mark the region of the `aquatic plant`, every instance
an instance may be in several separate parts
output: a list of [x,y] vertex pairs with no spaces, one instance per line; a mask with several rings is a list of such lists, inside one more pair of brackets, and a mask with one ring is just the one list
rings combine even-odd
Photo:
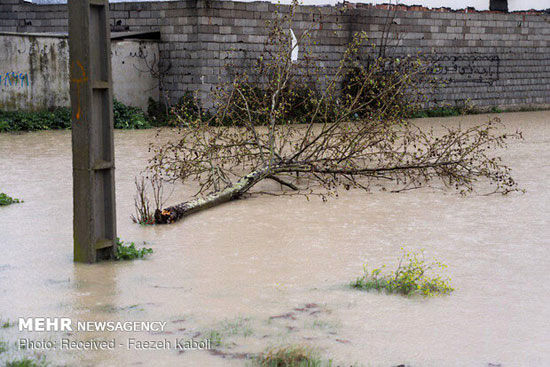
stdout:
[[27,357],[23,357],[23,358],[6,362],[5,367],[43,367],[47,366],[47,363],[44,357],[42,357],[38,359],[32,359]]
[[381,273],[385,266],[368,271],[366,263],[364,266],[364,275],[358,278],[349,285],[353,288],[364,290],[371,290],[384,291],[388,293],[397,293],[405,295],[420,294],[426,297],[433,296],[439,294],[449,294],[454,290],[450,284],[450,279],[444,279],[437,275],[429,276],[428,273],[434,269],[446,269],[446,265],[436,260],[430,261],[425,260],[423,251],[417,252],[407,252],[403,249],[403,254],[400,259],[396,270],[386,274]]
[[116,260],[131,260],[139,258],[143,258],[145,255],[153,253],[152,248],[145,248],[137,249],[134,242],[132,242],[128,245],[125,245],[124,242],[117,238],[117,247]]
[[216,346],[217,347],[221,346],[223,341],[223,337],[222,333],[218,330],[212,329],[207,332],[206,337],[210,342],[212,346]]
[[13,198],[4,193],[0,192],[0,206],[6,206],[15,203],[20,203],[23,202],[19,199]]
[[236,336],[246,337],[251,336],[254,332],[250,324],[250,319],[243,317],[239,317],[230,320],[228,319],[224,320],[205,332],[206,338],[210,340],[211,345],[216,346],[222,346],[225,339]]
[[264,367],[318,367],[325,366],[329,367],[332,366],[332,361],[323,361],[312,348],[300,345],[291,345],[289,346],[276,347],[270,348],[258,355],[255,361],[257,366]]

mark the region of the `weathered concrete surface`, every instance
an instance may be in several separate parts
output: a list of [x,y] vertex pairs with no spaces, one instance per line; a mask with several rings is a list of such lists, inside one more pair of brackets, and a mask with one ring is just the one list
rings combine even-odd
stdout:
[[[69,52],[67,38],[63,35],[25,34],[1,33],[0,39],[0,109],[7,110],[37,110],[60,106],[69,106]],[[117,40],[112,42],[112,56],[114,96],[123,103],[146,109],[150,97],[158,101],[159,96],[159,81],[150,73],[150,67],[159,59],[158,52],[158,45],[155,41],[133,40]]]
[[0,109],[7,110],[14,110],[19,109],[30,110],[41,109],[56,106],[69,106],[68,82],[69,78],[68,57],[68,43],[66,38],[56,37],[47,37],[31,35],[22,36],[8,35],[2,34],[0,38],[0,47],[2,51],[0,55]]
[[111,45],[112,59],[112,67],[113,89],[115,98],[126,104],[140,107],[146,111],[148,104],[148,99],[152,98],[157,101],[159,100],[159,80],[155,78],[151,72],[151,68],[154,68],[159,59],[159,50],[157,42],[132,40],[122,40],[118,41],[113,41]]
[[69,5],[69,48],[72,143],[73,185],[73,257],[75,262],[92,263],[103,260],[115,259],[117,251],[114,139],[113,108],[113,86],[111,64],[111,42],[108,0],[72,1]]

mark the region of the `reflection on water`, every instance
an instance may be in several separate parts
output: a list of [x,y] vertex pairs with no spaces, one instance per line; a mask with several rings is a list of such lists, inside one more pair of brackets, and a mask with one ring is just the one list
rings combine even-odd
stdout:
[[[398,193],[343,191],[338,199],[325,202],[294,197],[254,197],[205,211],[172,226],[144,227],[133,224],[129,218],[133,209],[134,179],[149,158],[146,143],[155,138],[155,131],[116,131],[116,176],[118,235],[126,241],[147,241],[156,252],[145,261],[85,265],[72,263],[72,214],[70,132],[43,132],[18,135],[0,134],[0,191],[25,200],[23,204],[0,208],[1,235],[0,240],[0,318],[5,319],[34,316],[61,316],[83,321],[167,321],[167,329],[161,333],[90,332],[86,333],[19,333],[16,326],[0,330],[1,339],[13,341],[27,334],[28,338],[114,339],[121,344],[115,351],[71,352],[56,350],[45,354],[56,364],[100,366],[125,365],[244,366],[240,353],[258,352],[269,345],[296,342],[314,345],[336,360],[378,366],[389,366],[403,363],[415,366],[486,366],[490,363],[506,366],[542,366],[550,364],[550,272],[549,222],[550,190],[550,112],[501,114],[507,130],[523,129],[525,141],[512,141],[509,149],[501,153],[527,194],[459,197],[455,192],[429,190]],[[345,285],[361,273],[363,263],[393,265],[402,245],[409,249],[425,248],[427,254],[447,262],[455,291],[451,296],[425,300],[350,291]],[[147,340],[204,338],[215,327],[223,334],[225,356],[199,351],[127,351],[126,344],[130,337]],[[488,119],[484,115],[439,120],[433,119],[420,120],[421,125],[466,123]],[[177,187],[170,202],[181,201],[192,191],[190,187]],[[238,320],[246,320],[246,333]]]

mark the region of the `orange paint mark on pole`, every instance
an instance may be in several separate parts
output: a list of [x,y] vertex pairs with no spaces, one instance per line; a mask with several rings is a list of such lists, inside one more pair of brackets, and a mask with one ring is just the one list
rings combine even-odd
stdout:
[[80,61],[76,61],[77,66],[80,68],[81,72],[81,77],[78,79],[73,78],[71,81],[77,84],[77,96],[78,104],[76,116],[76,119],[79,120],[81,115],[80,94],[80,84],[86,83],[88,80],[85,70]]

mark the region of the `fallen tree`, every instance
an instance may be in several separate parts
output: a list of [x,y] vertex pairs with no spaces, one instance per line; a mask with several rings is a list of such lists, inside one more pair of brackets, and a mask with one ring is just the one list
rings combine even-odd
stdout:
[[[357,188],[368,190],[372,180],[390,180],[398,190],[416,188],[437,180],[464,193],[473,190],[473,183],[483,178],[493,185],[495,192],[507,193],[518,189],[508,167],[490,153],[493,148],[504,147],[507,138],[521,134],[497,134],[498,119],[468,128],[444,128],[444,132],[423,131],[406,119],[411,111],[424,101],[422,91],[427,89],[426,70],[429,66],[412,57],[390,61],[380,56],[367,62],[361,59],[366,39],[365,33],[357,33],[344,53],[337,69],[328,71],[317,64],[312,65],[308,50],[314,31],[305,31],[296,39],[289,32],[295,5],[289,13],[272,21],[265,54],[259,58],[253,73],[237,72],[231,82],[222,85],[215,91],[216,113],[209,119],[200,118],[188,119],[185,113],[177,114],[181,127],[177,141],[154,147],[154,155],[148,168],[155,177],[161,176],[166,180],[194,180],[200,184],[195,199],[155,211],[154,223],[171,223],[188,215],[241,197],[260,181],[271,179],[294,192],[304,194],[317,193],[324,197],[332,195],[340,188]],[[292,60],[293,49],[301,46],[302,62]]]

